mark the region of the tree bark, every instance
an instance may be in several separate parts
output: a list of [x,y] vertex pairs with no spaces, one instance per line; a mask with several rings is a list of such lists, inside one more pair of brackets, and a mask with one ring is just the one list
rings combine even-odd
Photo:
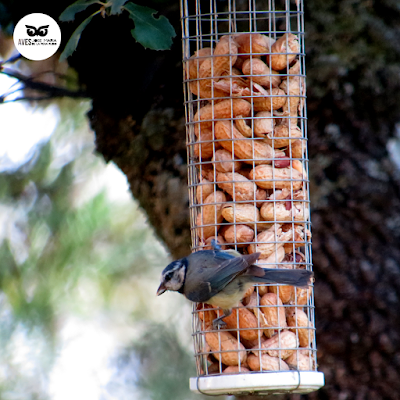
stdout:
[[[397,399],[400,392],[399,319],[400,267],[400,220],[399,171],[390,150],[399,145],[400,93],[400,10],[395,0],[383,0],[379,2],[361,1],[306,0],[307,101],[313,240],[313,260],[316,279],[315,294],[317,338],[319,370],[325,373],[326,387],[303,398],[316,399]],[[130,20],[123,16],[92,20],[83,33],[78,48],[70,61],[93,100],[93,107],[89,116],[94,130],[97,150],[106,160],[114,162],[127,176],[132,193],[146,212],[157,234],[166,244],[175,258],[189,253],[190,239],[186,169],[186,162],[180,37],[176,38],[173,49],[167,52],[146,51],[130,37]],[[162,10],[172,21],[179,36],[179,3],[175,2]],[[62,26],[67,37],[71,26]]]

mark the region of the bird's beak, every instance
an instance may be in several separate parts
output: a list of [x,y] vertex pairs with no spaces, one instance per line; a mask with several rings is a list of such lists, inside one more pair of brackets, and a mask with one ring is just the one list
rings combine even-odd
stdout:
[[167,290],[163,283],[161,283],[157,291],[157,296],[161,295],[162,294]]

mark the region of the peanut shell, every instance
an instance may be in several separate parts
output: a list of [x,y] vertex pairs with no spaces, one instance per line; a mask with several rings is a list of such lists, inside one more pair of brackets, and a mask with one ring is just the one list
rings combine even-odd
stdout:
[[196,197],[197,201],[199,204],[204,203],[205,199],[212,193],[214,192],[214,185],[210,183],[207,179],[203,178],[201,178],[199,183],[196,188]]
[[250,173],[250,179],[255,181],[255,182],[260,188],[267,189],[281,189],[285,188],[288,189],[297,190],[301,189],[303,182],[303,175],[296,170],[292,168],[273,168],[272,166],[263,164],[264,165],[257,165]]
[[288,327],[290,327],[290,331],[295,333],[297,332],[299,343],[301,347],[308,347],[311,345],[313,338],[313,324],[308,318],[307,314],[303,311],[298,308],[294,307],[286,308],[286,315]]
[[266,134],[265,137],[265,142],[274,147],[275,148],[279,148],[287,146],[294,142],[298,139],[302,137],[302,133],[300,129],[292,123],[290,130],[287,125],[279,124],[281,125],[276,125],[273,131]]
[[[278,201],[280,202],[265,202],[260,209],[260,213],[263,220],[268,221],[302,221],[308,218],[308,208],[305,203],[287,200],[286,202]],[[304,210],[306,211],[306,215],[304,214]]]
[[238,173],[227,172],[223,173],[221,172],[217,174],[217,185],[223,190],[231,195],[234,201],[249,201],[255,199],[255,193],[257,189],[256,185],[245,177]]
[[[219,41],[217,44],[212,57],[206,58],[199,68],[199,75],[200,95],[202,98],[204,93],[208,98],[213,81],[218,80],[224,73],[229,72],[231,68],[236,62],[238,48],[233,39],[227,39],[229,40]],[[205,79],[207,78],[213,78],[211,79]]]
[[283,90],[278,88],[273,88],[266,91],[268,93],[265,95],[256,95],[250,98],[253,104],[254,111],[258,112],[259,111],[269,111],[276,110],[282,108],[285,104],[287,100],[285,94]]
[[287,327],[285,312],[282,301],[278,298],[276,294],[272,293],[267,293],[262,296],[260,300],[261,310],[265,318],[262,325],[265,328],[271,328],[269,329],[264,329],[264,333],[267,337],[271,337],[277,330],[282,329]]
[[249,225],[251,228],[254,224],[260,220],[260,215],[259,211],[254,205],[248,204],[239,203],[234,205],[225,206],[222,211],[222,215],[228,222]]
[[300,51],[300,47],[297,36],[291,33],[286,33],[278,39],[271,47],[271,52],[278,54],[273,54],[267,55],[267,62],[269,66],[273,69],[277,71],[287,68],[290,63],[295,59],[297,55]]
[[215,153],[212,159],[213,164],[215,165],[215,169],[219,172],[236,172],[240,169],[241,165],[241,163],[240,162],[233,159],[232,153],[224,149],[220,149],[215,151]]
[[301,352],[295,351],[289,357],[285,359],[285,361],[288,365],[290,368],[299,370],[308,371],[312,371],[313,369],[313,363],[309,356],[299,353]]
[[249,75],[249,80],[257,83],[262,86],[266,87],[268,90],[272,87],[278,87],[281,82],[281,78],[277,72],[272,70],[260,59],[252,58],[246,59],[243,64],[242,69],[244,75]]
[[[261,344],[261,353],[266,353],[272,357],[279,357],[284,360],[294,353],[295,350],[298,346],[298,341],[295,334],[292,332],[284,330],[278,333],[266,341]],[[253,349],[253,354],[258,355],[260,351],[257,346],[256,349]]]
[[[213,356],[224,364],[228,366],[232,366],[239,365],[245,362],[247,358],[247,355],[244,347],[233,335],[226,331],[221,330],[217,332],[205,332],[205,338],[207,343],[210,347],[213,353]],[[206,329],[211,331],[211,325]]]
[[277,120],[272,117],[272,113],[269,111],[261,111],[256,114],[255,117],[253,124],[254,124],[254,134],[259,137],[263,137],[265,138],[268,134],[273,132],[275,125],[275,121]]
[[246,225],[242,225],[238,224],[239,225],[232,225],[228,227],[224,233],[224,237],[227,243],[236,243],[238,246],[243,244],[244,243],[246,244],[254,239],[254,230],[250,228],[250,227]]
[[284,156],[285,154],[280,151],[275,151],[268,144],[258,141],[240,140],[245,138],[233,124],[233,127],[230,121],[218,121],[215,125],[215,137],[220,140],[218,141],[225,149],[234,153],[235,157],[242,160],[247,163],[254,164],[267,164],[272,162],[271,158]]
[[244,56],[252,54],[266,54],[271,51],[271,47],[275,41],[275,40],[265,35],[257,33],[245,33],[237,35],[234,39],[238,46],[238,53]]
[[198,110],[194,116],[193,120],[195,124],[195,134],[199,129],[200,125],[202,130],[205,126],[211,129],[214,119],[233,118],[240,115],[245,117],[249,115],[251,110],[251,106],[249,102],[243,99],[235,99],[229,99],[223,100],[218,103],[214,104],[208,104]]
[[191,79],[197,79],[198,77],[198,72],[201,65],[206,59],[212,55],[213,51],[213,49],[209,47],[205,47],[196,51],[189,59],[187,62],[188,66],[188,78]]
[[[227,324],[227,328],[236,330],[239,328],[244,329],[239,331],[240,336],[247,340],[254,340],[258,338],[262,334],[261,330],[257,329],[258,323],[257,319],[251,311],[246,308],[232,308],[232,314],[222,319]],[[221,316],[222,312],[218,310],[218,316]],[[239,303],[239,307],[243,305]]]
[[272,254],[276,252],[278,248],[282,247],[284,245],[283,241],[280,241],[280,235],[282,234],[282,230],[279,224],[275,224],[267,229],[259,233],[254,243],[248,246],[248,250],[249,254],[260,252],[261,254],[259,258],[262,259],[266,259]]
[[243,366],[230,366],[226,368],[223,371],[224,374],[233,374],[249,372],[251,371],[247,368]]
[[277,357],[272,357],[267,354],[261,354],[260,356],[251,354],[247,358],[247,362],[249,366],[252,371],[284,371],[289,370],[289,366],[281,359]]
[[194,154],[198,157],[202,159],[208,159],[212,157],[216,149],[220,148],[221,146],[219,143],[214,141],[214,136],[212,130],[202,129],[198,137],[198,141],[194,147]]
[[[218,224],[219,224],[223,221],[222,213],[222,209],[223,205],[226,201],[226,197],[224,193],[220,191],[217,191],[212,193],[206,198],[199,214],[198,214],[196,223],[198,227],[197,229],[197,233],[200,238],[204,240],[211,236],[215,235],[215,233],[219,228]],[[206,226],[202,227],[202,225],[208,225],[211,224],[214,226]],[[211,204],[216,203],[218,204]]]

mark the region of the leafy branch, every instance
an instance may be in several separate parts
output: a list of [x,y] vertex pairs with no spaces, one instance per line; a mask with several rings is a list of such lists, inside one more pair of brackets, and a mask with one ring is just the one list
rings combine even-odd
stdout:
[[90,6],[96,4],[100,5],[99,9],[84,20],[75,30],[68,41],[60,57],[60,62],[71,56],[76,49],[82,33],[85,28],[96,15],[102,15],[103,17],[120,14],[124,11],[128,12],[135,26],[131,33],[134,39],[145,47],[154,50],[166,50],[170,48],[172,44],[172,40],[176,35],[175,30],[167,18],[163,16],[155,17],[157,10],[147,7],[138,5],[126,0],[110,0],[106,3],[96,0],[79,0],[66,8],[59,18],[63,22],[73,21],[77,13],[84,11]]

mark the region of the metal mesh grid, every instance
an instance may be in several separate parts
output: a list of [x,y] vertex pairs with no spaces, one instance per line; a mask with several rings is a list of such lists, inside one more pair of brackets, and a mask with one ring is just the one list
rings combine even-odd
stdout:
[[[210,248],[213,237],[225,249],[233,249],[243,254],[262,252],[257,264],[269,268],[312,268],[308,170],[303,3],[299,0],[293,1],[234,1],[197,1],[181,0],[183,44],[184,93],[187,134],[189,199],[193,251]],[[199,303],[193,309],[193,331],[195,354],[198,376],[259,371],[284,371],[290,369],[317,371],[316,358],[313,287],[303,289],[282,285],[256,285],[229,317],[225,318],[226,328],[214,329],[210,321],[222,314],[220,309]]]

